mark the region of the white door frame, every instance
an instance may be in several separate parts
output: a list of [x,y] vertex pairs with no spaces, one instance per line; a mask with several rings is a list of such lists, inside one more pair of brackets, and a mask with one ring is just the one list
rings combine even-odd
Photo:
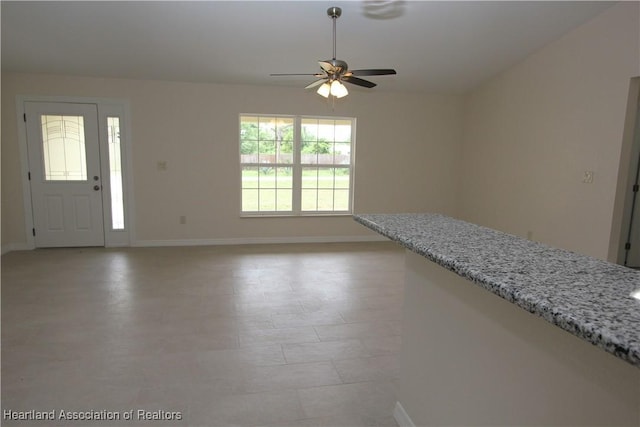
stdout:
[[609,244],[608,261],[624,265],[626,250],[625,245],[627,241],[631,216],[633,197],[632,187],[636,177],[637,164],[640,153],[640,76],[630,79],[620,158],[613,210],[611,231]]
[[[29,170],[26,124],[24,120],[25,110],[25,102],[44,102],[93,104],[97,106],[99,140],[101,156],[101,168],[103,172],[103,207],[105,238],[105,247],[130,246],[135,240],[133,181],[131,135],[131,126],[129,101],[121,99],[77,97],[37,96],[18,95],[16,99],[17,124],[22,176],[23,198],[26,243],[27,249],[35,249],[33,214],[31,199],[31,188],[28,176]],[[108,144],[106,129],[106,122],[107,116],[111,117],[116,116],[120,118],[120,134],[122,164],[125,230],[111,230],[111,224],[110,197],[111,193],[109,175]]]
[[[636,109],[633,124],[633,138],[630,153],[627,182],[625,188],[625,211],[623,215],[623,220],[619,256],[619,263],[623,265],[636,268],[640,267],[637,262],[639,242],[637,238],[640,234],[637,229],[640,224],[640,212],[639,210],[640,202],[637,198],[639,193],[634,193],[632,189],[636,182],[640,168],[640,90],[636,97]],[[631,246],[628,250],[626,246],[627,242]],[[636,235],[631,235],[633,230]]]

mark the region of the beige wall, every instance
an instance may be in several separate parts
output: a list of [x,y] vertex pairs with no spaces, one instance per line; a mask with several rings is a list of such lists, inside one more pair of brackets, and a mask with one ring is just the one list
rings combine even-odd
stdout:
[[[15,103],[16,95],[31,95],[122,98],[130,101],[132,120],[132,139],[137,242],[175,240],[224,239],[268,239],[273,238],[374,236],[347,216],[332,218],[239,218],[238,113],[311,114],[329,116],[352,116],[357,118],[355,193],[355,211],[363,212],[437,211],[454,215],[456,208],[457,166],[461,137],[460,120],[462,103],[460,97],[395,94],[354,89],[351,96],[337,102],[334,110],[320,97],[301,88],[241,86],[12,74],[2,74],[2,247],[18,247],[25,242],[24,221]],[[157,161],[167,161],[168,168],[166,172],[157,171]],[[186,225],[179,225],[180,214],[189,217]]]
[[[532,239],[604,259],[608,257],[614,205],[630,79],[640,74],[640,46],[639,3],[629,2],[614,6],[470,93],[465,107],[460,214],[463,219],[523,236],[532,231]],[[582,183],[583,171],[594,171],[594,181],[591,185]]]
[[[355,90],[332,110],[322,98],[297,88],[218,85],[12,74],[2,74],[2,246],[18,246],[25,242],[15,108],[15,95],[51,95],[123,98],[131,101],[137,241],[217,239],[258,239],[331,236],[354,237],[373,235],[347,217],[239,219],[237,125],[239,113],[314,114],[357,117],[355,212],[394,212],[437,211],[525,237],[530,231],[534,240],[601,258],[613,259],[620,232],[618,187],[621,156],[631,151],[622,143],[630,79],[640,75],[640,5],[633,1],[614,6],[463,97]],[[583,171],[594,171],[594,183],[582,184]],[[168,161],[167,172],[156,171],[158,160]],[[188,225],[178,225],[180,214],[188,217]]]

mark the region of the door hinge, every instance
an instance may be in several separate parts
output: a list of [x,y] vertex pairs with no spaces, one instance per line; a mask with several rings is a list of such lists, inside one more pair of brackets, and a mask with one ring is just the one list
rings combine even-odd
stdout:
[[630,250],[631,248],[631,243],[627,242],[625,245],[625,250]]
[[638,192],[640,187],[638,184],[634,184],[636,185],[633,185],[633,192]]
[[30,182],[31,179],[31,175],[29,171],[28,173],[28,179]]
[[26,113],[24,113],[23,116],[24,123],[25,122],[27,121]]
[[35,238],[36,234],[35,228],[32,228],[32,234]]

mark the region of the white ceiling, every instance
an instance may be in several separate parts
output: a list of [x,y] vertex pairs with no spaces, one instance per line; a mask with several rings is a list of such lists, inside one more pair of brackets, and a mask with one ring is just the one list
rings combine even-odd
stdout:
[[374,90],[463,93],[613,5],[609,2],[527,2],[521,1],[499,2],[365,0],[361,1],[237,1],[93,2],[1,2],[1,63],[3,71],[49,73],[105,77],[242,84],[305,86],[313,77],[270,77],[269,73],[313,73],[319,71],[317,60],[332,59],[332,22],[325,12],[329,6],[340,6],[344,12],[337,22],[337,58],[346,61],[351,69],[372,68],[396,68],[397,76],[366,77],[379,84]]

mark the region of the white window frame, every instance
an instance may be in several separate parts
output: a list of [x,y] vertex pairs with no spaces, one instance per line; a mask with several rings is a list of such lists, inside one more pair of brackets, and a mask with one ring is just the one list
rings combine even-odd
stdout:
[[[246,218],[269,217],[296,217],[351,216],[353,212],[356,138],[356,117],[348,117],[304,115],[268,114],[253,113],[240,113],[238,119],[238,147],[239,169],[239,187],[240,191],[239,206],[240,217]],[[291,165],[293,174],[292,207],[292,211],[243,211],[242,194],[243,187],[242,178],[242,167],[250,164],[241,162],[241,143],[240,132],[242,120],[245,116],[253,117],[282,118],[293,119],[294,123],[293,161]],[[350,163],[346,165],[318,164],[317,167],[343,167],[349,169],[349,189],[348,202],[349,206],[347,210],[327,210],[305,211],[301,209],[302,184],[301,143],[301,131],[303,119],[324,120],[345,120],[351,122]]]

